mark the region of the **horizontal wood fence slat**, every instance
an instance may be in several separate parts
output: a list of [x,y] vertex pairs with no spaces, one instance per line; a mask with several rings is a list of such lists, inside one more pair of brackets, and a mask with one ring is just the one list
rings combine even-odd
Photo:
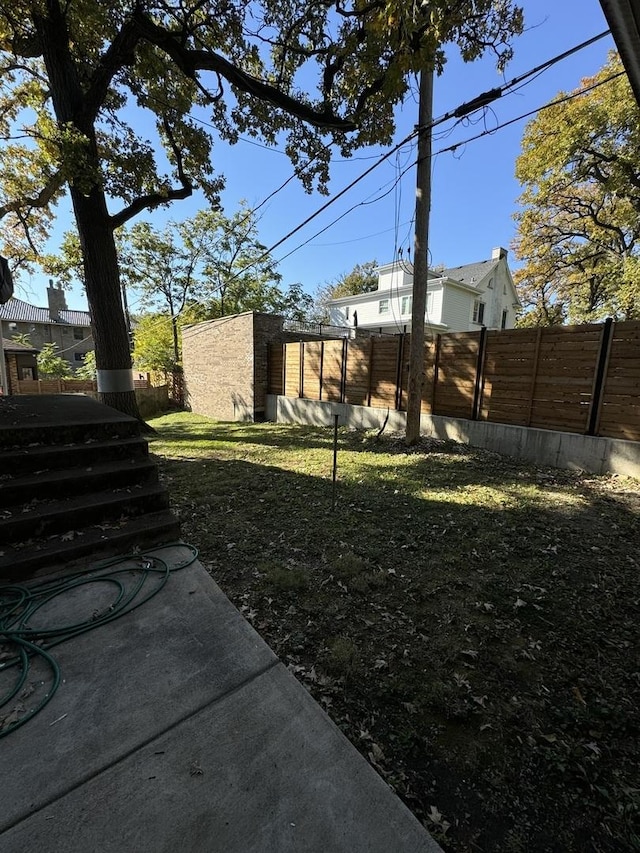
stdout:
[[50,394],[73,393],[95,392],[97,387],[96,381],[90,380],[53,379],[46,380],[19,380],[16,384],[14,392],[21,395],[28,394]]
[[[448,333],[426,341],[421,407],[423,413],[582,433],[640,440],[640,321],[613,323],[595,325]],[[410,335],[271,344],[269,358],[269,388],[271,393],[358,405],[406,410],[409,363]]]

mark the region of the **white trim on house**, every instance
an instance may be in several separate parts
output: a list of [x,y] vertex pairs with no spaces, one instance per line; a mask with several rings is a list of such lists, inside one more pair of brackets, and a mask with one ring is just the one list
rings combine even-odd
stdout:
[[[425,320],[427,332],[464,331],[476,329],[484,325],[490,328],[512,328],[520,304],[508,266],[506,249],[495,248],[489,260],[445,270],[429,271]],[[330,302],[330,321],[332,325],[398,333],[409,329],[411,323],[410,298],[413,292],[413,267],[404,261],[381,265],[378,269],[378,286],[375,291],[335,299]],[[479,321],[473,307],[475,302],[482,302],[484,306]]]

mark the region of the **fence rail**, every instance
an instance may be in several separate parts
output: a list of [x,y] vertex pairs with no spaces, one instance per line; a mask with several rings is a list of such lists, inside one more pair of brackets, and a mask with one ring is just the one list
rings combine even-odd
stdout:
[[[604,324],[512,330],[447,333],[425,343],[425,372],[422,397],[422,412],[433,414],[640,441],[640,321],[616,323],[607,320]],[[409,335],[270,344],[269,393],[359,405],[406,410],[408,373]]]
[[[12,393],[20,395],[74,393],[97,392],[97,384],[95,380],[59,379],[48,379],[44,380],[20,380],[12,382]],[[148,379],[134,379],[134,389],[139,390],[151,387]]]

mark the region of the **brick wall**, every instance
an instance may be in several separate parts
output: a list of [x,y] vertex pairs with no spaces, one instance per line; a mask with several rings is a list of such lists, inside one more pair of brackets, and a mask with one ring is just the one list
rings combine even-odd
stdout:
[[185,327],[182,332],[183,362],[185,385],[185,405],[194,412],[219,420],[237,421],[252,420],[264,411],[266,399],[267,371],[267,346],[270,341],[277,340],[282,333],[282,321],[280,317],[249,312]]
[[18,385],[19,376],[18,371],[15,353],[7,353],[5,357],[6,361],[8,388],[8,393],[14,393]]

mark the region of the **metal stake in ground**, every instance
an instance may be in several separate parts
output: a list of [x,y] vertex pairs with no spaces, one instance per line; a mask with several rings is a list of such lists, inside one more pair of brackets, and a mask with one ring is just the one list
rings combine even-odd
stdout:
[[334,413],[334,430],[333,453],[332,498],[332,513],[335,509],[336,499],[337,466],[337,453],[338,431],[338,425],[339,415]]

